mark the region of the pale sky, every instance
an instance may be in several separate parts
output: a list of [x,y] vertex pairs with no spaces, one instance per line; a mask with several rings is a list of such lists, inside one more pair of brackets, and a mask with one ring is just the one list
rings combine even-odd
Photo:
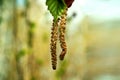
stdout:
[[[95,18],[100,21],[102,21],[114,19],[120,19],[120,0],[74,0],[74,2],[72,6],[69,10],[68,12],[68,16],[69,16],[74,12],[78,13],[77,14],[77,16],[72,22],[73,25],[77,25],[84,17],[85,16],[89,16]],[[45,5],[46,0],[37,0],[40,4],[42,3],[43,7],[44,5],[47,11],[47,7]],[[23,1],[25,0],[18,0],[19,5],[23,5]]]
[[81,14],[81,11],[84,15],[88,15],[96,17],[105,18],[107,19],[108,17],[108,19],[118,17],[120,18],[119,14],[120,16],[120,0],[75,0],[75,1],[72,7],[71,6],[71,11],[75,11],[80,13],[78,14]]
[[[69,10],[68,14],[71,15],[72,12],[76,12],[80,15],[78,16],[88,15],[96,17],[104,18],[108,19],[107,18],[109,19],[110,18],[120,17],[119,14],[120,16],[120,0],[75,0],[72,6]],[[17,3],[22,6],[23,6],[24,2],[23,4],[24,0],[17,0]],[[40,1],[39,2],[44,4],[46,0],[38,0],[36,1]]]
[[69,9],[68,14],[69,15],[71,15],[71,13],[75,12],[77,13],[77,17],[74,19],[73,20],[70,26],[69,27],[70,32],[74,32],[72,31],[77,29],[79,28],[76,28],[80,26],[76,26],[80,24],[80,21],[82,21],[82,19],[86,16],[94,18],[96,22],[100,23],[103,22],[113,20],[117,20],[119,19],[120,21],[120,0],[75,0],[71,8]]

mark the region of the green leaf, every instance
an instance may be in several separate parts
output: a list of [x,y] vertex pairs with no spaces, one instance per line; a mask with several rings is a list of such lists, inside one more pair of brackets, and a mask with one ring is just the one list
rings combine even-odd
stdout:
[[0,6],[4,5],[3,4],[3,0],[0,0]]
[[59,15],[60,17],[62,13],[63,13],[67,6],[66,5],[64,1],[65,0],[46,0],[46,4],[48,7],[48,9],[52,15],[54,17],[55,21],[59,18]]

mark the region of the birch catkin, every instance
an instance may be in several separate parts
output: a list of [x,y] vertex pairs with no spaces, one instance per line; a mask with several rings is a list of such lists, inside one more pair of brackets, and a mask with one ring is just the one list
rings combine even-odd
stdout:
[[50,46],[51,50],[51,57],[52,63],[52,67],[55,71],[57,64],[57,60],[56,47],[58,35],[58,20],[56,23],[53,19],[53,25],[51,26],[53,26],[51,30],[52,30],[51,35],[51,42]]
[[65,36],[66,24],[67,10],[69,9],[65,9],[64,13],[61,15],[60,23],[59,30],[60,32],[59,36],[60,44],[62,51],[59,57],[61,61],[62,60],[63,60],[65,55],[67,51],[67,48],[65,40]]
[[66,22],[67,12],[68,9],[65,9],[64,13],[61,15],[60,19],[59,19],[56,21],[53,20],[52,30],[51,28],[52,32],[51,33],[51,42],[50,46],[51,50],[51,54],[52,66],[53,70],[55,70],[57,66],[57,59],[56,48],[58,36],[58,26],[59,28],[59,37],[60,45],[62,50],[60,56],[59,55],[60,60],[63,60],[67,51],[67,47],[65,39],[66,26]]

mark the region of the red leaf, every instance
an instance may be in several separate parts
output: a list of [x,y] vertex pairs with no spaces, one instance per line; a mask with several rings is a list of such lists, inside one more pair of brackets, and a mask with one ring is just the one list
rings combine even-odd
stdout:
[[64,0],[68,8],[71,7],[72,4],[74,0]]

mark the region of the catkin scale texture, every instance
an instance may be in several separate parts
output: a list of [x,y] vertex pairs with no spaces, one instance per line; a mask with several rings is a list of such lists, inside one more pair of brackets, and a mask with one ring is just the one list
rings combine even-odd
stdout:
[[53,25],[51,26],[53,26],[51,30],[52,30],[51,35],[51,42],[50,46],[51,50],[51,54],[52,66],[53,70],[55,70],[57,65],[57,60],[56,47],[58,35],[58,20],[56,23],[53,19]]
[[51,45],[50,43],[51,54],[52,66],[53,70],[56,70],[57,64],[57,59],[56,48],[58,36],[58,29],[59,31],[59,37],[60,45],[62,50],[59,57],[61,61],[62,60],[63,60],[67,51],[67,47],[65,39],[66,26],[66,22],[67,12],[68,9],[66,8],[64,12],[57,21],[55,21],[53,20],[52,30],[51,28],[52,32],[51,33]]
[[60,44],[62,51],[59,57],[61,61],[62,60],[63,60],[65,55],[67,51],[67,47],[65,39],[65,34],[66,24],[67,10],[68,10],[67,8],[61,16],[60,24],[59,29],[60,35],[59,36]]

